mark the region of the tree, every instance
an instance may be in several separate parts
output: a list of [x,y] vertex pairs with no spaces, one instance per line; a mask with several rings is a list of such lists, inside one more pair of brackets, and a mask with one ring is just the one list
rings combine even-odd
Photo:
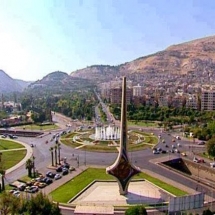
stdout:
[[57,142],[58,154],[58,162],[60,166],[60,154],[61,146],[60,145],[62,144],[58,143]]
[[61,215],[60,209],[57,204],[52,203],[48,197],[44,194],[41,192],[34,196],[31,196],[30,200],[25,199],[20,210],[19,209],[18,214],[23,214],[40,215],[46,214],[53,215]]
[[125,212],[125,215],[147,215],[147,212],[144,206],[140,205],[136,205],[138,206],[133,206],[128,208]]
[[215,157],[215,137],[211,138],[209,141],[208,139],[207,146],[207,151],[209,155]]
[[50,147],[49,152],[50,150],[51,154],[52,166],[54,166],[53,153],[53,147]]
[[16,213],[19,208],[20,208],[21,204],[21,203],[20,199],[16,197],[13,195],[12,195],[8,192],[3,192],[0,199],[0,214],[4,215],[11,214],[18,214]]
[[18,214],[41,215],[45,214],[54,215],[61,215],[60,208],[55,204],[44,194],[40,192],[36,195],[34,196],[32,195],[29,200],[29,197],[28,199],[23,196],[21,196],[18,198],[10,194],[11,193],[4,192],[0,197],[0,214],[4,215],[11,214],[13,215]]
[[26,162],[26,168],[28,171],[28,176],[31,177],[32,177],[32,175],[33,163],[32,159],[28,159]]
[[2,177],[2,180],[1,187],[0,191],[4,191],[5,189],[5,184],[4,179],[6,171],[3,165],[2,154],[0,151],[0,173]]
[[54,146],[55,158],[55,165],[57,165],[57,145]]

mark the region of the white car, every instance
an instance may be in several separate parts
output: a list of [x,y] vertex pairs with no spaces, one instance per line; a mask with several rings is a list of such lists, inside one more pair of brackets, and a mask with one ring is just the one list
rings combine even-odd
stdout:
[[215,167],[215,162],[211,162],[213,163],[210,163],[210,167],[213,168]]
[[55,180],[57,180],[63,177],[59,174],[56,174],[54,177]]

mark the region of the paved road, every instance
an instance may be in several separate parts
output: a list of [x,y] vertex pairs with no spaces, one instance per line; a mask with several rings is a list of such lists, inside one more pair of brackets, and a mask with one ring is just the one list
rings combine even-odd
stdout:
[[[151,149],[146,149],[146,150],[134,152],[129,152],[129,155],[132,162],[143,170],[157,177],[161,178],[165,181],[169,181],[182,189],[188,187],[194,191],[198,185],[199,191],[204,191],[207,195],[211,195],[215,192],[210,192],[212,190],[194,181],[175,172],[170,171],[166,168],[164,168],[157,164],[158,159],[169,159],[173,157],[179,157],[181,154],[164,154],[154,155]],[[35,165],[37,170],[42,173],[47,173],[47,166],[50,166],[51,160],[51,154],[49,150],[55,143],[50,141],[53,135],[62,131],[63,130],[75,130],[80,124],[80,122],[73,122],[69,119],[56,114],[54,118],[59,124],[61,128],[55,131],[50,133],[46,132],[40,137],[33,138],[25,137],[19,137],[19,141],[21,141],[29,147],[32,143],[36,147],[32,148],[32,154],[36,157],[35,161]],[[68,162],[73,166],[83,168],[94,165],[98,166],[106,167],[113,163],[117,157],[117,153],[102,153],[90,152],[82,150],[77,150],[69,147],[65,145],[61,145],[61,157],[67,157]],[[27,170],[25,168],[25,163],[21,163],[23,164],[16,169],[11,172],[6,174],[6,182],[8,183],[12,182],[18,178],[22,176],[27,174]],[[179,150],[190,151],[191,159],[193,155],[191,149],[195,152],[196,148],[194,148],[195,145],[191,142],[184,140],[179,141],[182,146]],[[171,148],[173,136],[169,135],[166,133],[162,133],[161,139],[165,139],[166,143]],[[147,130],[145,131],[152,132],[158,136],[160,133],[160,129]],[[160,141],[158,147],[164,148],[164,144]],[[66,123],[71,123],[71,127],[66,127]],[[78,166],[77,159],[79,157],[79,164]],[[53,184],[52,186],[58,186],[57,182],[55,185]],[[48,139],[48,144],[45,143]],[[135,127],[136,130],[139,127]]]

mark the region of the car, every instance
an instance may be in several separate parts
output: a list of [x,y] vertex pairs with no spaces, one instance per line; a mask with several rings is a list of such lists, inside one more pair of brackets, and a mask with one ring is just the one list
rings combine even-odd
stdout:
[[71,166],[69,169],[69,171],[75,171],[75,167]]
[[213,168],[215,167],[215,162],[211,162],[213,163],[210,163],[210,167]]
[[166,150],[162,150],[162,152],[160,153],[166,154],[168,152]]
[[165,143],[165,140],[163,138],[162,143]]
[[54,178],[56,174],[50,171],[46,173],[46,175],[47,177]]
[[182,139],[178,136],[176,136],[177,141],[178,140],[180,140]]
[[161,152],[162,150],[163,149],[158,147],[157,150],[157,151]]
[[160,152],[156,150],[153,150],[153,154],[159,154]]
[[14,196],[19,197],[20,195],[20,191],[16,190],[18,191],[14,191],[13,194]]
[[203,141],[196,143],[199,145],[205,145],[205,142]]
[[167,149],[169,147],[166,143],[165,146]]
[[181,155],[183,156],[187,156],[186,152],[182,152]]
[[6,138],[8,136],[4,135],[1,135],[2,138]]
[[10,134],[8,134],[9,138],[12,139],[17,139],[18,137],[14,135]]
[[175,142],[175,139],[173,137],[172,142]]
[[181,144],[179,143],[176,144],[178,145],[176,146],[181,147]]
[[32,149],[34,146],[32,143],[31,145]]
[[45,178],[44,180],[44,184],[45,183],[48,185],[54,182],[53,181],[53,180],[49,178]]
[[57,167],[56,172],[62,172],[63,167],[62,166],[58,166],[60,167]]
[[67,175],[69,172],[67,168],[63,168],[62,175]]
[[63,177],[59,174],[56,174],[54,177],[55,180],[57,180]]
[[68,163],[64,163],[63,168],[65,168],[69,169],[70,168],[70,164]]
[[39,189],[38,186],[36,186],[32,185],[34,186],[29,186],[25,188],[25,192],[31,193],[35,193],[38,192]]
[[196,157],[194,157],[193,160],[194,162],[199,163],[205,163],[204,159],[200,158],[200,159]]
[[180,152],[177,148],[173,150],[176,152],[174,153],[180,153]]

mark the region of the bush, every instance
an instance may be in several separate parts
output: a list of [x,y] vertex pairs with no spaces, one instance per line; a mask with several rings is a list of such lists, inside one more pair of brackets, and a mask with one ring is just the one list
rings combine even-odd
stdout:
[[125,211],[125,215],[147,215],[147,212],[144,206],[140,205],[136,205],[138,206],[133,206],[129,208]]

